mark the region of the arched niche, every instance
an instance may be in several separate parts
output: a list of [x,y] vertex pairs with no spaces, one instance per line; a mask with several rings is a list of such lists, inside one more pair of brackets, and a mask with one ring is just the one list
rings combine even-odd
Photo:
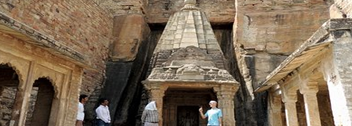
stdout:
[[12,67],[11,64],[7,63],[0,63],[0,102],[4,104],[0,104],[1,111],[0,112],[0,125],[9,125],[14,122],[19,120],[18,119],[16,114],[13,114],[20,110],[15,106],[19,103],[15,102],[21,99],[22,99],[20,95],[18,95],[19,89],[19,85],[20,81],[19,77],[18,72],[15,67]]
[[33,84],[29,106],[27,113],[26,125],[35,126],[45,126],[49,125],[49,121],[51,118],[50,114],[51,116],[52,111],[56,111],[55,108],[52,108],[53,104],[55,91],[51,80],[48,78],[42,77],[44,78],[39,78],[35,80]]

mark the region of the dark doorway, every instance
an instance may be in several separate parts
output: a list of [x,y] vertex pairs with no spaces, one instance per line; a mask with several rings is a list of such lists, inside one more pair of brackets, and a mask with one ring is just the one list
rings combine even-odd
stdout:
[[[33,111],[33,114],[26,118],[30,118],[32,119],[27,119],[26,124],[26,125],[35,126],[48,126],[50,117],[51,109],[54,96],[54,88],[49,80],[45,78],[40,78],[34,82],[33,87],[32,93],[31,100],[32,101],[30,106],[29,111]],[[30,107],[32,106],[33,108]]]
[[178,106],[177,109],[177,126],[199,126],[199,116],[200,116],[198,111],[199,107],[197,106]]
[[10,125],[10,122],[13,121],[18,121],[17,115],[19,114],[13,115],[14,112],[19,110],[19,108],[15,106],[16,99],[23,99],[21,98],[16,97],[17,95],[19,83],[18,75],[14,69],[10,66],[6,64],[0,64],[0,109],[1,107],[0,116],[0,126],[6,126]]

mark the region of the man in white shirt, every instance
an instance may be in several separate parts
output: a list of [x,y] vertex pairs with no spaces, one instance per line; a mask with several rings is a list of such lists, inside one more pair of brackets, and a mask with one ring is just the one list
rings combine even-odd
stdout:
[[97,125],[100,126],[110,126],[111,121],[110,114],[108,106],[108,102],[109,103],[107,99],[103,98],[102,97],[99,101],[100,105],[95,111],[96,111],[97,119]]
[[76,120],[76,126],[83,126],[83,122],[85,114],[84,113],[84,105],[88,100],[88,96],[83,94],[81,96],[80,94],[78,106],[78,110]]

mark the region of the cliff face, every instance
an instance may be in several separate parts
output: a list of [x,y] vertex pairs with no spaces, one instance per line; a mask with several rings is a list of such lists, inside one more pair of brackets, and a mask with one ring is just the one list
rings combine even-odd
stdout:
[[[94,116],[94,108],[99,97],[109,98],[112,117],[115,125],[138,125],[141,111],[146,103],[147,96],[142,86],[141,81],[146,79],[148,68],[152,53],[169,17],[182,7],[184,0],[98,0],[86,1],[80,0],[68,1],[46,0],[38,1],[2,0],[0,4],[1,12],[33,29],[83,55],[87,60],[86,65],[92,68],[83,70],[81,93],[90,95],[90,99],[86,107],[86,124],[90,126]],[[332,18],[352,17],[352,3],[346,0],[292,0],[196,0],[199,8],[205,12],[213,27],[214,31],[225,57],[228,61],[227,66],[231,74],[240,82],[241,86],[236,96],[236,115],[237,125],[266,125],[266,93],[254,94],[253,91],[277,65],[296,49],[322,25],[327,19]]]
[[[236,96],[236,121],[237,125],[267,125],[266,112],[266,93],[260,94],[254,94],[253,91],[266,76],[282,61],[290,54],[329,18],[329,7],[332,3],[331,1],[321,0],[311,0],[307,1],[299,0],[266,0],[262,1],[250,0],[203,0],[199,0],[197,6],[206,13],[208,18],[213,26],[215,34],[228,61],[230,73],[240,82],[241,86]],[[144,1],[140,0],[126,1],[116,1],[110,0],[104,1],[94,0],[98,5],[111,13],[115,16],[124,16],[134,14],[144,15],[144,22],[150,26],[146,27],[140,29],[151,29],[151,33],[146,33],[147,38],[137,42],[131,40],[127,41],[115,39],[115,43],[111,46],[112,50],[116,57],[112,53],[111,60],[107,65],[107,70],[105,87],[101,92],[101,97],[107,97],[111,99],[111,106],[116,125],[123,125],[138,124],[139,115],[145,104],[147,97],[141,85],[140,81],[146,78],[146,67],[149,62],[151,53],[163,30],[157,30],[157,25],[163,27],[170,16],[183,6],[183,0],[168,1],[152,0]],[[124,28],[119,28],[128,34],[133,32]],[[118,21],[113,24],[123,27],[121,22]],[[350,6],[343,6],[344,11]],[[342,6],[341,2],[337,2],[337,5]],[[96,93],[95,97],[99,96],[100,93]]]

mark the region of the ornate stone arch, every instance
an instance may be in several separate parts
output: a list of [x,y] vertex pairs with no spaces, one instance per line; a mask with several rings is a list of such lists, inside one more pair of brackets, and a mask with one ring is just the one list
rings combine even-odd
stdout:
[[14,56],[6,53],[4,53],[0,51],[0,64],[6,64],[13,68],[16,72],[19,78],[19,81],[18,90],[23,91],[25,90],[26,80],[27,80],[27,76],[31,63],[30,61]]
[[[23,76],[25,75],[21,74],[25,71],[21,72],[16,66],[17,65],[14,65],[10,62],[3,62],[0,58],[0,65],[7,65],[14,70],[18,77],[18,82],[19,80],[18,86],[18,90],[22,90],[23,92],[24,88],[23,88],[24,86],[24,80]],[[14,64],[16,64],[15,62]]]
[[54,71],[52,71],[52,72],[44,74],[44,72],[39,72],[32,77],[35,78],[31,83],[32,84],[34,84],[35,81],[41,78],[45,78],[45,79],[49,80],[52,85],[54,89],[53,89],[55,93],[54,94],[54,98],[59,99],[60,97],[60,90],[61,92],[59,84],[61,83],[59,82],[63,80],[61,79],[60,81],[59,76],[55,75]]

